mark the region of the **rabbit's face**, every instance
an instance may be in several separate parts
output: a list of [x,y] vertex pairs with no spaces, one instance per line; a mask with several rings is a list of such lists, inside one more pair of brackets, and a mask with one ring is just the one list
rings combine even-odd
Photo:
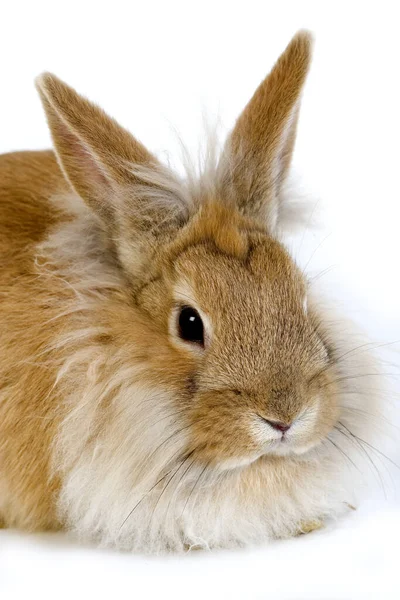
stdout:
[[[305,279],[282,245],[237,215],[236,222],[232,223],[232,213],[208,208],[169,249],[169,261],[164,260],[159,276],[139,294],[139,304],[157,324],[175,355],[175,363],[183,367],[186,375],[175,385],[180,386],[177,402],[190,423],[190,451],[194,450],[198,457],[226,467],[249,463],[265,453],[282,455],[305,452],[324,439],[336,421],[338,410],[327,345],[318,329],[317,319],[308,306]],[[216,237],[209,227],[214,220]]]

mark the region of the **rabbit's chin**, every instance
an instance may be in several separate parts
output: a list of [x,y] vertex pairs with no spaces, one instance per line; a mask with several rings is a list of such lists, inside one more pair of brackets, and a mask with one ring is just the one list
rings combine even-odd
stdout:
[[261,458],[270,456],[281,457],[296,457],[303,456],[307,458],[319,444],[319,442],[313,442],[298,444],[294,444],[284,439],[271,442],[268,448],[261,450],[258,453],[247,456],[239,457],[232,457],[218,462],[216,466],[217,470],[221,471],[227,471],[248,466],[257,461]]
[[306,455],[318,446],[318,442],[313,442],[311,441],[307,443],[297,444],[292,444],[283,440],[276,443],[270,448],[266,454],[269,454],[277,456],[295,456]]

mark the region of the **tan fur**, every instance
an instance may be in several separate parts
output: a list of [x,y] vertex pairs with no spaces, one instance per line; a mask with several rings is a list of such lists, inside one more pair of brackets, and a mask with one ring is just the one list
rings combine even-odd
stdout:
[[[275,224],[279,207],[279,196],[289,168],[294,145],[301,93],[309,67],[311,56],[311,44],[310,37],[300,31],[293,39],[270,73],[260,85],[240,116],[233,131],[228,139],[221,161],[220,169],[222,173],[222,188],[226,194],[228,189],[233,194],[240,209],[246,214],[250,214],[268,223],[270,230]],[[241,158],[231,169],[232,155]]]
[[[58,161],[51,152],[14,153],[0,158],[0,518],[6,525],[29,529],[68,528],[83,537],[125,548],[153,551],[194,547],[226,547],[291,535],[342,511],[348,496],[341,456],[327,443],[339,418],[352,425],[344,413],[374,400],[366,397],[367,379],[348,395],[340,377],[354,364],[339,357],[346,345],[309,295],[305,278],[283,246],[273,236],[279,215],[282,187],[291,161],[300,95],[310,61],[310,37],[302,31],[295,37],[241,115],[215,168],[212,186],[195,183],[193,188],[169,171],[123,128],[53,75],[45,74],[37,82],[53,138]],[[194,306],[203,319],[206,334],[203,348],[180,339],[176,320],[181,305]],[[294,424],[284,441],[265,420]]]
[[48,296],[41,286],[34,262],[35,257],[33,252],[36,244],[42,241],[61,216],[49,200],[54,193],[68,189],[52,151],[40,152],[22,152],[2,156],[0,163],[0,240],[1,272],[0,303],[1,324],[0,341],[0,417],[1,427],[0,480],[0,512],[7,524],[27,527],[31,529],[53,528],[58,526],[55,515],[53,494],[58,486],[56,481],[49,482],[50,447],[56,431],[57,423],[54,418],[54,400],[49,401],[48,395],[54,382],[55,372],[40,364],[40,359],[36,360],[48,341],[50,332],[43,331],[43,317],[46,312],[45,302]]

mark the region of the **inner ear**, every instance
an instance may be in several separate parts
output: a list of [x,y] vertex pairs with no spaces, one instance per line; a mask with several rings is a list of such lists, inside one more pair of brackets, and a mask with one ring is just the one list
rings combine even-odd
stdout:
[[79,190],[91,208],[95,204],[95,209],[103,219],[107,220],[112,219],[114,211],[110,205],[109,195],[113,192],[112,179],[105,173],[105,169],[101,162],[84,142],[76,135],[60,120],[58,126],[60,131],[59,135],[63,138],[65,144],[68,149],[65,154],[64,161],[60,165],[66,177],[74,188],[75,187],[68,174],[73,168],[74,171],[81,170],[79,177],[82,183],[78,184]]

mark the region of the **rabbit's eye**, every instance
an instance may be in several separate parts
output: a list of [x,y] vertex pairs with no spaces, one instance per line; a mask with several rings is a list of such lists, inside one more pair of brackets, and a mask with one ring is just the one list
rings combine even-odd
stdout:
[[178,320],[179,335],[183,340],[204,346],[204,328],[202,320],[198,312],[194,309],[188,306],[185,306],[180,309]]

